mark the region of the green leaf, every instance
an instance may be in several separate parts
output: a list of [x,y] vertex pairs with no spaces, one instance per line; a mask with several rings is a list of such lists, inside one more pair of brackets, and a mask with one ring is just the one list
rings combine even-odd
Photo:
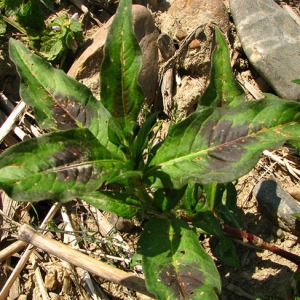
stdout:
[[234,267],[239,268],[240,266],[236,249],[232,241],[228,238],[223,238],[218,242],[215,253],[218,258],[223,262]]
[[199,100],[198,105],[198,109],[201,109],[202,106],[234,106],[245,101],[245,95],[243,90],[240,86],[236,81],[232,73],[231,68],[231,62],[228,48],[227,43],[223,35],[219,29],[215,27],[215,46],[213,51],[212,60],[212,66],[211,70],[210,83],[205,92]]
[[185,192],[186,188],[186,186],[183,187],[183,188],[179,190],[165,189],[157,189],[154,194],[153,204],[162,211],[168,212],[170,211],[176,206],[183,196]]
[[30,139],[11,147],[1,155],[0,166],[0,186],[12,199],[20,201],[37,201],[47,199],[52,199],[58,201],[68,201],[79,195],[93,191],[97,189],[107,180],[116,175],[117,169],[121,174],[126,168],[123,162],[113,157],[87,129],[78,129],[64,131],[59,131],[50,133],[35,139]]
[[179,208],[184,209],[184,210],[187,215],[191,217],[196,213],[194,212],[201,211],[206,206],[206,202],[203,196],[203,191],[202,186],[198,184],[193,182],[189,182],[186,189],[184,194],[181,200],[181,207]]
[[95,192],[97,191],[82,195],[81,194],[80,198],[95,207],[102,210],[112,213],[116,214],[121,217],[130,218],[134,216],[140,209],[140,202],[132,198],[125,194],[116,192]]
[[227,183],[225,186],[225,190],[222,199],[218,199],[218,200],[215,205],[215,209],[214,211],[219,217],[223,222],[236,228],[243,228],[244,230],[244,226],[242,220],[241,213],[237,205],[237,193],[235,187],[232,183]]
[[35,111],[35,117],[41,128],[55,130],[59,129],[63,130],[77,127],[88,128],[103,146],[116,153],[123,154],[108,140],[108,121],[111,117],[100,101],[94,98],[91,92],[87,87],[68,76],[63,71],[54,68],[41,58],[33,54],[21,43],[10,38],[10,57],[16,65],[21,78],[20,93],[23,100],[27,104],[33,106]]
[[0,33],[1,35],[6,33],[7,25],[5,21],[3,20],[2,15],[0,12]]
[[21,5],[21,9],[19,11],[17,15],[17,20],[20,24],[21,26],[25,28],[29,35],[34,36],[38,35],[39,34],[43,31],[45,27],[45,23],[44,22],[45,16],[40,6],[40,3],[36,0],[32,0],[25,3],[25,2]]
[[19,11],[24,1],[25,0],[3,0],[4,5],[6,10],[6,14],[7,13],[13,14]]
[[217,293],[219,293],[221,288],[220,277],[212,259],[203,249],[199,243],[197,235],[185,222],[175,219],[171,220],[152,218],[146,225],[138,243],[138,253],[142,254],[143,269],[146,277],[146,283],[148,291],[156,295],[158,299],[208,299],[206,300],[218,299]]
[[212,211],[214,210],[215,204],[217,201],[222,199],[223,193],[225,189],[225,188],[224,184],[210,183],[212,184],[207,184],[203,186],[203,190],[205,195],[207,205],[207,209],[209,209]]
[[300,85],[300,79],[294,79],[296,80],[292,80],[292,82]]
[[128,141],[132,140],[137,118],[141,108],[144,98],[142,90],[138,83],[138,75],[142,62],[142,56],[140,48],[134,33],[133,28],[131,9],[132,4],[131,0],[121,0],[117,11],[108,33],[104,48],[104,58],[101,66],[100,77],[100,89],[101,101],[113,117],[117,119],[126,136]]
[[61,39],[57,38],[56,36],[52,36],[52,38],[48,38],[46,41],[44,37],[42,40],[43,40],[42,46],[40,50],[40,53],[43,57],[44,58],[50,61],[52,61],[57,58],[64,48],[64,45]]
[[146,119],[142,126],[138,132],[133,143],[133,156],[136,161],[142,161],[143,163],[143,154],[149,141],[149,134],[155,120],[158,114],[159,113],[154,113]]
[[276,148],[280,146],[287,140],[300,140],[300,103],[280,99],[276,97],[254,101],[248,101],[233,107],[213,108],[209,107],[191,114],[188,118],[172,127],[167,138],[160,146],[150,164],[146,175],[158,179],[157,185],[174,188],[180,188],[190,181],[204,184],[215,183],[225,183],[237,179],[251,170],[257,162],[263,150]]
[[76,32],[82,32],[82,25],[78,20],[71,18],[70,23],[70,28],[71,32],[75,33]]
[[209,234],[213,235],[221,239],[224,238],[224,237],[219,221],[214,215],[211,211],[201,211],[203,212],[198,212],[193,218],[193,226],[194,226],[203,230]]

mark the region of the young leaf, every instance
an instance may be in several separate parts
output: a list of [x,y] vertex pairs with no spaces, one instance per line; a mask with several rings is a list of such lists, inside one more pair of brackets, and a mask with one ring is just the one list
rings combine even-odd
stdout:
[[5,21],[4,21],[1,12],[0,14],[0,34],[2,35],[6,33],[7,25]]
[[149,136],[149,133],[154,121],[158,114],[154,113],[146,119],[139,131],[133,143],[133,156],[136,161],[143,161],[143,153],[147,145]]
[[156,295],[158,299],[208,299],[206,300],[218,299],[217,293],[219,293],[221,288],[220,277],[212,259],[204,250],[199,243],[197,235],[185,222],[177,219],[170,220],[153,218],[148,222],[138,243],[138,253],[142,254],[143,269],[146,277],[146,283],[148,291]]
[[207,211],[198,212],[193,218],[193,226],[194,226],[203,230],[209,234],[213,235],[221,239],[224,238],[224,237],[219,221],[214,215],[211,211],[207,210]]
[[212,184],[207,184],[203,186],[203,190],[205,194],[205,197],[207,205],[207,209],[211,210],[212,211],[214,210],[215,204],[220,198],[221,201],[225,188],[224,184],[210,183]]
[[232,241],[228,238],[222,238],[218,243],[216,247],[216,255],[221,261],[226,263],[236,268],[240,267],[240,263],[239,262],[238,257],[235,246]]
[[140,209],[140,202],[132,198],[125,194],[116,192],[99,192],[95,191],[81,196],[79,197],[93,206],[99,209],[112,213],[116,214],[121,217],[130,218],[134,216]]
[[185,185],[183,188],[179,190],[165,189],[157,189],[154,194],[153,205],[154,205],[162,211],[166,212],[170,212],[178,203],[182,198],[184,195],[186,189]]
[[109,141],[107,132],[108,120],[111,116],[101,103],[93,97],[92,93],[87,87],[68,76],[63,71],[54,68],[41,58],[33,54],[21,43],[10,38],[10,57],[16,65],[21,78],[20,94],[24,102],[34,107],[35,113],[35,117],[41,128],[56,130],[59,129],[63,130],[78,127],[87,127],[101,143],[104,146],[116,153],[117,151],[116,147]]
[[126,135],[129,140],[133,139],[133,134],[139,112],[144,99],[142,90],[138,83],[138,75],[142,61],[142,56],[140,48],[134,33],[133,28],[131,9],[132,4],[131,0],[120,1],[117,11],[108,33],[104,48],[104,58],[101,66],[100,77],[100,89],[101,101],[114,118],[118,120]]
[[161,187],[161,182],[165,187],[180,188],[190,181],[197,182],[202,184],[230,182],[249,172],[254,166],[263,150],[277,148],[287,140],[300,140],[300,103],[280,99],[275,97],[253,101],[244,102],[235,107],[213,108],[209,107],[191,114],[188,118],[176,124],[170,129],[168,137],[160,146],[150,163],[150,167],[145,175],[159,179],[156,184]]
[[207,209],[206,206],[206,200],[203,196],[203,192],[202,185],[193,182],[189,182],[186,189],[181,201],[180,209],[183,209],[185,212],[185,214],[191,217],[195,214],[195,212],[203,210],[203,209]]
[[35,139],[30,139],[11,147],[1,155],[0,166],[0,186],[12,199],[20,201],[37,201],[47,199],[52,199],[58,201],[68,201],[77,196],[98,189],[104,181],[109,179],[117,174],[124,172],[124,164],[116,158],[112,157],[111,153],[102,146],[96,138],[92,135],[88,129],[82,129],[78,128],[64,131],[59,131],[51,133]]
[[212,66],[211,70],[210,83],[205,92],[199,100],[198,105],[198,109],[201,109],[202,106],[233,106],[245,101],[245,95],[243,90],[240,86],[236,81],[232,73],[230,57],[228,47],[225,39],[223,35],[220,30],[216,26],[215,31],[215,46],[213,51],[212,60]]
[[242,220],[241,213],[238,206],[237,205],[237,193],[234,185],[230,182],[225,185],[225,190],[222,199],[218,199],[215,204],[215,208],[214,211],[223,222],[236,228],[240,228],[244,229],[243,221]]
[[300,79],[295,79],[293,80],[292,81],[292,82],[300,85]]
[[38,35],[39,34],[43,31],[45,27],[45,23],[44,22],[45,16],[42,10],[39,2],[35,0],[30,0],[32,1],[24,1],[21,5],[18,11],[17,16],[17,20],[20,24],[21,26],[25,28],[29,35],[34,36]]

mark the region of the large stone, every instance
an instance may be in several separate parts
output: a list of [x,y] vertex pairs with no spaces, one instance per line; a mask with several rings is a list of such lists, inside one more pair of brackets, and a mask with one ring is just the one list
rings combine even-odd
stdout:
[[175,1],[167,0],[170,5],[165,12],[157,14],[156,21],[161,31],[167,34],[174,39],[181,40],[194,30],[199,26],[209,23],[213,23],[219,27],[224,33],[227,33],[229,25],[229,19],[227,10],[222,0],[173,0]]
[[[154,102],[156,95],[158,80],[158,52],[156,44],[156,41],[159,34],[155,26],[152,16],[145,6],[137,5],[133,5],[132,10],[135,33],[142,51],[143,59],[143,64],[139,76],[139,83],[143,89],[146,101],[149,105]],[[103,26],[90,38],[89,45],[73,64],[68,72],[68,74],[89,87],[96,98],[99,98],[99,76],[100,66],[103,59],[103,51],[104,45],[109,28],[112,22],[112,18]]]
[[180,30],[190,32],[195,29],[200,25],[207,23],[214,23],[225,33],[227,32],[229,23],[227,10],[222,0],[175,0],[172,4],[167,13],[172,16],[176,21],[175,28],[180,28]]
[[300,100],[300,85],[290,82],[294,79],[300,78],[300,28],[288,14],[285,10],[284,10],[272,0],[230,0],[230,7],[234,22],[236,26],[238,35],[241,41],[244,50],[249,60],[258,72],[261,74],[280,97],[293,100]]
[[261,211],[271,220],[277,225],[287,231],[293,232],[295,235],[300,235],[300,221],[293,214],[300,214],[300,204],[283,189],[279,184],[279,183],[272,179],[267,179],[259,182],[255,187],[253,192],[258,202],[258,206]]

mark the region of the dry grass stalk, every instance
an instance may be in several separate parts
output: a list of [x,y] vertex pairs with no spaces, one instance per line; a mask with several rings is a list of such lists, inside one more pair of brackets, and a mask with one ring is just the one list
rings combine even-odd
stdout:
[[15,125],[16,120],[25,112],[26,106],[25,102],[21,101],[20,101],[16,107],[3,124],[0,129],[0,143],[1,143],[8,133],[12,130]]
[[145,281],[141,278],[137,277],[132,273],[128,273],[124,271],[118,269],[100,261],[99,261],[71,248],[68,246],[37,233],[34,229],[29,226],[24,224],[20,227],[19,232],[19,239],[26,242],[31,244],[61,259],[71,263],[87,271],[105,279],[112,282],[126,286],[128,288],[149,296],[153,296],[147,290],[145,285]]
[[[13,284],[18,276],[25,266],[31,255],[33,251],[33,249],[32,245],[28,245],[25,251],[7,281],[2,289],[0,293],[0,299],[5,299],[7,296]],[[41,229],[45,229],[49,220],[51,220],[60,208],[62,206],[58,203],[57,203],[52,206],[52,207],[46,216],[42,223],[40,227]]]

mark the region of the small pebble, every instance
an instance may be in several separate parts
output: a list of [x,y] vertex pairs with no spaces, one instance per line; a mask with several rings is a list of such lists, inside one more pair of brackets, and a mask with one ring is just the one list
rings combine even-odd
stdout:
[[293,248],[295,244],[295,242],[291,240],[286,240],[285,242],[285,246],[289,248]]
[[196,39],[192,40],[189,44],[189,49],[196,49],[200,48],[200,44],[198,40]]
[[276,232],[276,236],[280,239],[284,239],[285,235],[283,230],[279,228],[278,228]]
[[187,37],[188,34],[185,30],[179,29],[177,30],[175,35],[178,40],[180,41],[184,39],[186,37]]

